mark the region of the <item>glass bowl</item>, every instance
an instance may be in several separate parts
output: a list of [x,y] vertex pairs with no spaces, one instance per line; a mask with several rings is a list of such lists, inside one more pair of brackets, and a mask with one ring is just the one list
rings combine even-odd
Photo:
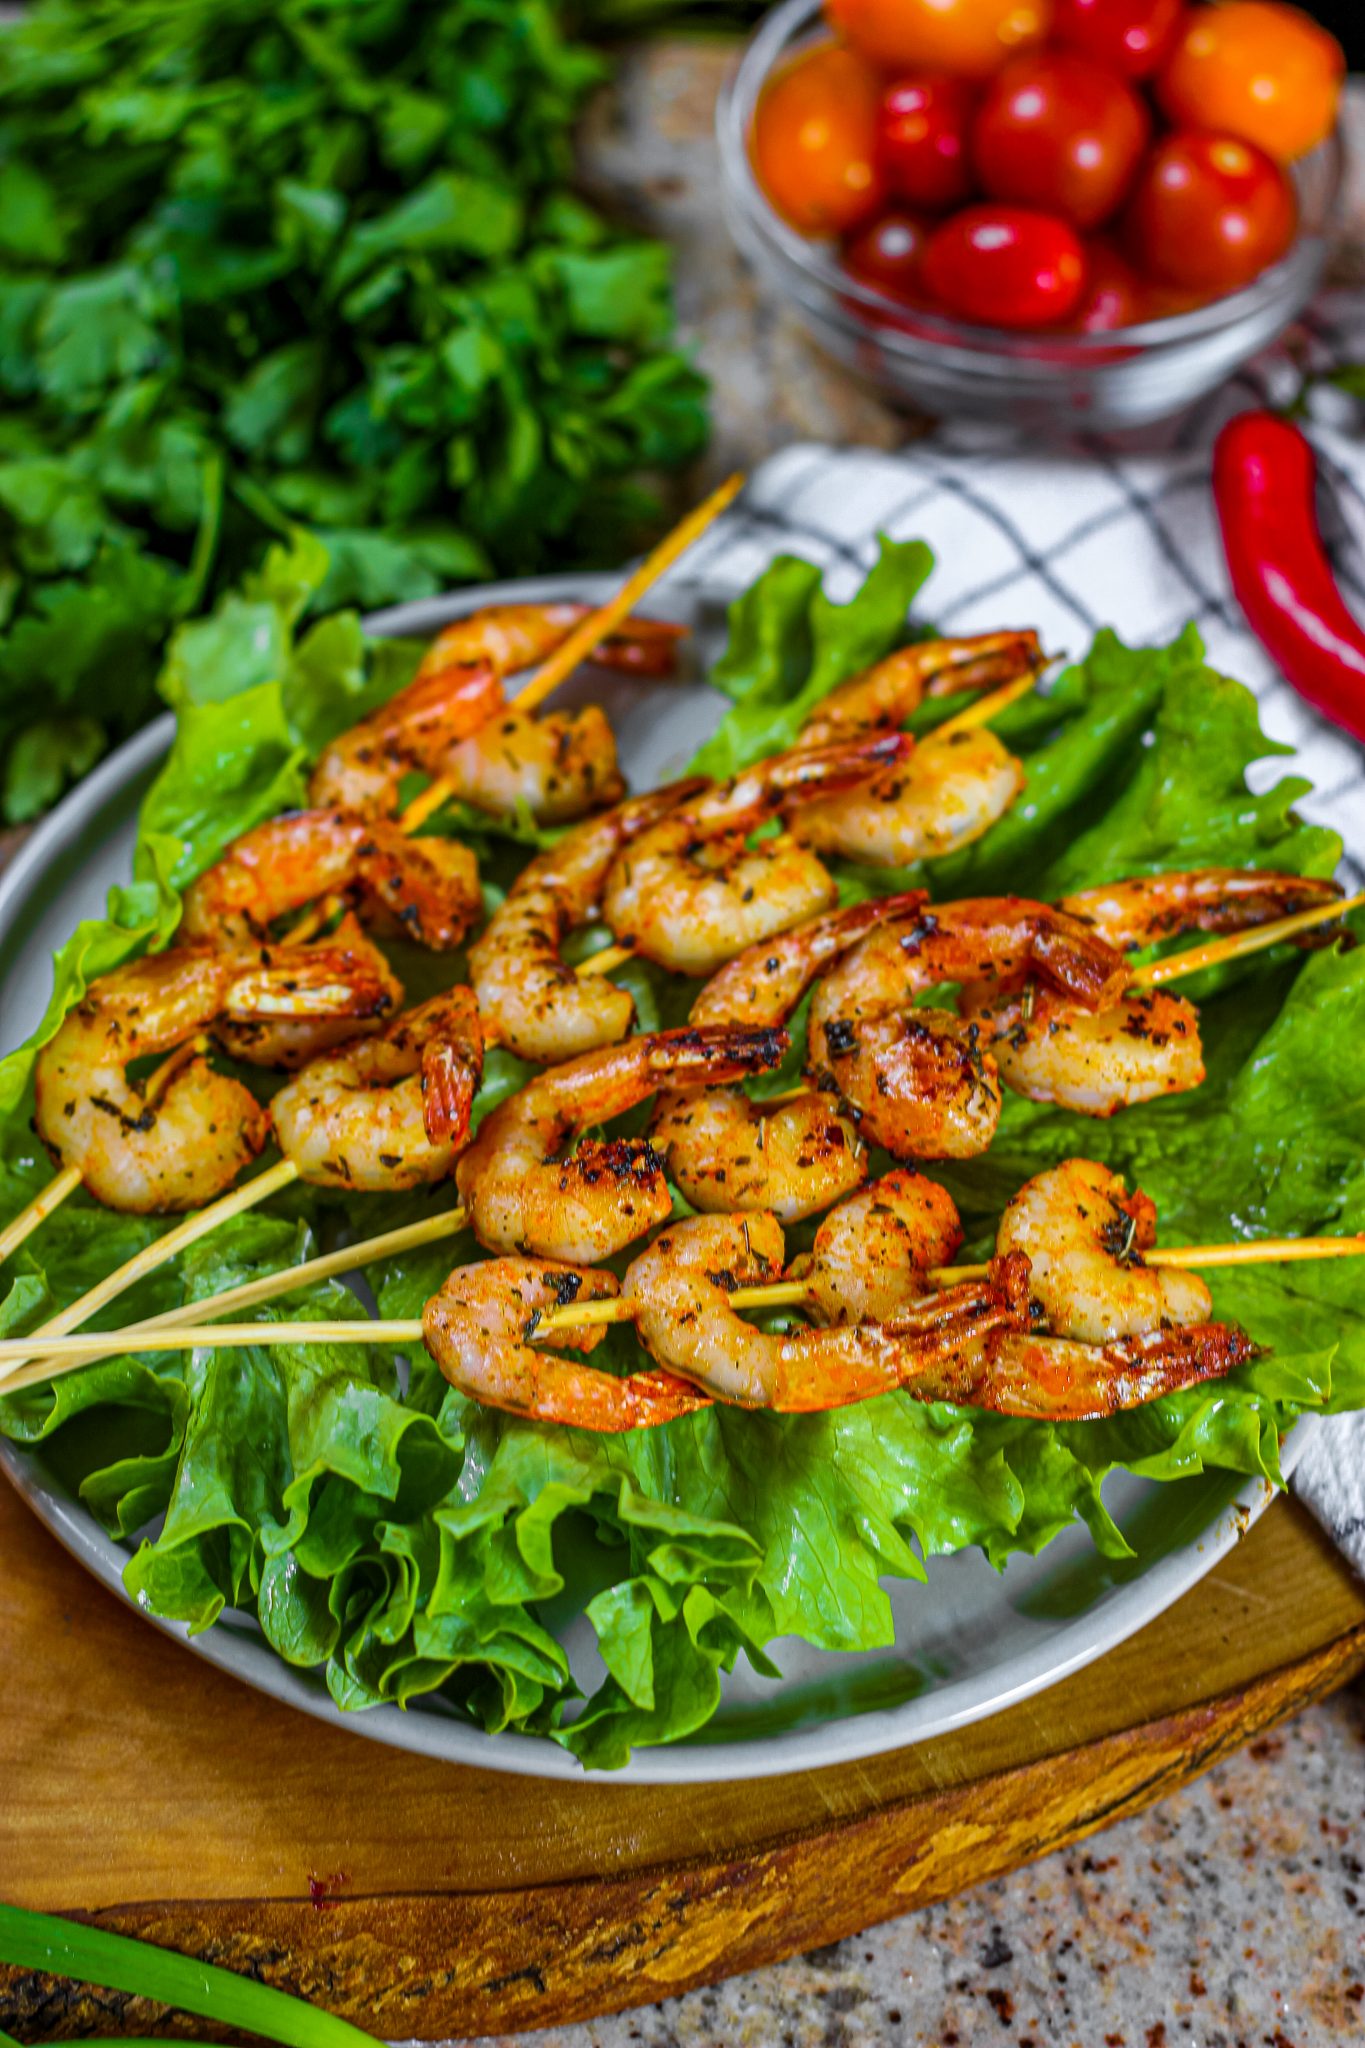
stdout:
[[1189,312],[1102,334],[993,330],[907,306],[852,277],[837,263],[833,244],[800,236],[769,205],[754,177],[747,146],[756,104],[769,73],[823,30],[821,0],[782,0],[752,36],[718,103],[717,126],[727,221],[739,248],[827,351],[892,397],[934,415],[995,419],[1051,432],[1138,426],[1171,415],[1208,393],[1290,325],[1322,280],[1341,181],[1343,149],[1337,133],[1291,168],[1300,205],[1300,234],[1286,256],[1242,290]]

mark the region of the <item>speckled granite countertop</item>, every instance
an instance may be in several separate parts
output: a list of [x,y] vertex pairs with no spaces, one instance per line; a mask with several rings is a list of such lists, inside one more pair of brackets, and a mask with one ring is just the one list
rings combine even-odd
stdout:
[[[521,2038],[540,2048],[851,2048],[883,2042],[919,2048],[1330,2048],[1365,2039],[1365,1683],[1316,1706],[1141,1816],[973,1892],[780,1966],[613,2019]],[[747,277],[722,230],[709,120],[726,52],[702,43],[661,45],[628,61],[620,90],[600,107],[587,140],[589,172],[608,190],[630,193],[641,220],[678,248],[680,315],[715,383],[716,436],[703,473],[708,479],[802,437],[895,447],[917,430],[823,359],[792,319]],[[1350,270],[1365,239],[1365,150],[1359,150],[1347,210]],[[1354,133],[1365,137],[1365,94],[1350,109]]]

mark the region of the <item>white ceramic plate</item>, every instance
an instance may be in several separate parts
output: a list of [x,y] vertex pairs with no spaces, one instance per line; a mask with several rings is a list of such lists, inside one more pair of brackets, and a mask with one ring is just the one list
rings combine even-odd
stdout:
[[[1269,1488],[1214,1472],[1166,1486],[1116,1473],[1105,1488],[1106,1504],[1138,1554],[1131,1562],[1104,1560],[1079,1525],[1034,1558],[1015,1556],[999,1574],[976,1551],[929,1561],[927,1585],[891,1584],[897,1640],[894,1649],[838,1657],[790,1639],[769,1646],[784,1676],[770,1682],[742,1666],[725,1682],[721,1709],[704,1735],[671,1747],[638,1751],[628,1768],[599,1782],[678,1783],[772,1775],[881,1754],[980,1719],[1057,1682],[1133,1633],[1179,1598],[1231,1548],[1269,1501]],[[165,717],[113,755],[48,817],[0,879],[0,1048],[17,1045],[37,1023],[51,987],[51,954],[81,916],[101,916],[109,883],[128,877],[138,803],[170,743],[173,721]],[[548,1738],[479,1732],[436,1701],[344,1714],[333,1705],[320,1675],[290,1669],[269,1649],[251,1617],[230,1614],[192,1640],[178,1624],[160,1624],[200,1657],[286,1703],[362,1735],[419,1753],[497,1770],[562,1778],[581,1775],[578,1763]],[[603,701],[618,734],[624,767],[637,789],[677,772],[717,721],[725,701],[702,685],[646,684],[591,670],[565,692]],[[57,1480],[41,1456],[0,1440],[0,1465],[42,1521],[83,1565],[121,1597],[126,1554]],[[608,579],[581,577],[508,584],[390,610],[369,621],[374,631],[427,636],[447,620],[492,599],[603,598]],[[687,657],[700,673],[718,650],[724,604],[704,590],[673,587],[650,606],[691,626]],[[590,1691],[601,1673],[588,1624],[577,1621],[564,1636],[576,1674]],[[1286,1474],[1308,1441],[1301,1422],[1283,1448]]]

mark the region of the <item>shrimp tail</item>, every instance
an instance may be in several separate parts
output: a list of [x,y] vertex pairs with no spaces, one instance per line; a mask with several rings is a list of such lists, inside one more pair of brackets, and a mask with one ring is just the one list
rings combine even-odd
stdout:
[[771,762],[769,771],[773,789],[781,794],[784,804],[810,802],[837,795],[864,783],[881,770],[901,762],[914,751],[915,741],[910,735],[894,731],[868,734],[815,747],[797,748]]
[[482,1074],[484,1040],[477,1003],[471,990],[455,989],[445,999],[448,1015],[441,1028],[423,1045],[421,1066],[424,1128],[432,1143],[462,1143],[469,1135],[473,1102]]
[[1061,1422],[1101,1419],[1224,1375],[1257,1355],[1259,1349],[1237,1325],[1210,1323],[1159,1329],[1097,1347],[1069,1339],[1005,1336],[988,1341],[985,1367],[967,1391],[947,1395],[1002,1414]]
[[647,1054],[649,1071],[669,1079],[675,1086],[721,1086],[778,1066],[790,1047],[790,1033],[778,1026],[691,1025],[653,1035]]
[[372,950],[356,951],[343,944],[322,944],[303,947],[260,948],[257,964],[235,976],[223,1006],[223,1015],[232,1021],[252,1021],[272,1017],[343,1017],[355,1021],[384,1015],[394,1004],[394,983]]
[[676,622],[631,615],[614,635],[595,650],[592,657],[594,664],[630,674],[654,678],[670,678],[676,671],[677,644],[687,633],[687,627]]

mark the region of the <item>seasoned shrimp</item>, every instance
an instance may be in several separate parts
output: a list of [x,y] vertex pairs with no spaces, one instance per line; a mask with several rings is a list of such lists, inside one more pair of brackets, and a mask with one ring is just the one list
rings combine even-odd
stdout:
[[[608,1433],[658,1425],[709,1404],[709,1398],[686,1382],[662,1371],[644,1371],[621,1378],[577,1360],[551,1356],[529,1344],[542,1312],[571,1302],[615,1299],[619,1287],[611,1272],[508,1256],[454,1270],[422,1313],[426,1346],[444,1375],[459,1391],[482,1404],[532,1419]],[[539,1333],[537,1342],[559,1350],[592,1351],[606,1333],[601,1327]]]
[[895,733],[856,740],[828,748],[797,750],[762,761],[728,781],[680,805],[626,849],[614,863],[605,884],[604,913],[618,939],[666,967],[691,975],[708,974],[743,949],[833,906],[836,885],[816,856],[786,834],[748,846],[748,836],[782,810],[861,782],[908,749],[909,742]]
[[629,801],[582,824],[526,866],[470,951],[470,973],[485,1018],[501,1042],[523,1059],[539,1063],[562,1060],[622,1040],[631,1028],[636,1008],[630,992],[599,976],[578,977],[563,961],[560,951],[569,933],[595,915],[610,865],[622,848],[658,822],[673,806],[706,785],[694,779]]
[[681,1030],[640,1035],[547,1070],[490,1113],[457,1168],[457,1183],[479,1241],[494,1252],[527,1249],[542,1256],[584,1262],[610,1257],[670,1214],[671,1202],[660,1158],[646,1139],[581,1142],[572,1157],[556,1157],[569,1139],[589,1124],[606,1122],[641,1103],[664,1082],[685,1079],[723,1083],[779,1063],[788,1043],[784,1031],[685,1027]]
[[977,840],[1012,807],[1026,784],[1022,765],[987,727],[977,727],[923,740],[905,761],[854,793],[812,805],[791,821],[793,831],[804,842],[823,854],[840,856],[871,866],[903,866],[948,854]]
[[[441,777],[459,749],[507,709],[503,678],[548,656],[589,611],[585,605],[549,604],[487,607],[449,625],[428,650],[412,683],[326,747],[309,784],[313,804],[336,805],[365,816],[392,816],[398,809],[402,777],[415,770]],[[593,657],[596,662],[648,674],[667,673],[679,629],[660,621],[629,619]],[[597,773],[605,772],[599,751]]]
[[271,1107],[279,1147],[307,1182],[338,1189],[383,1192],[404,1190],[446,1177],[467,1140],[473,1099],[481,1075],[483,1044],[477,1004],[471,990],[457,987],[398,1016],[377,1035],[357,1039],[311,1061],[275,1095]]
[[275,922],[329,895],[356,899],[368,923],[385,932],[399,933],[435,950],[453,950],[482,912],[475,855],[457,841],[431,836],[408,839],[396,825],[380,820],[365,820],[333,808],[283,813],[241,836],[185,893],[183,929],[192,938],[243,942],[268,936]]
[[1006,630],[959,638],[926,640],[904,647],[826,695],[801,730],[802,745],[825,745],[872,732],[898,729],[924,699],[951,695],[961,691],[993,689],[1046,665],[1036,632]]
[[924,1373],[962,1370],[992,1333],[1027,1330],[1027,1261],[996,1261],[990,1278],[947,1290],[900,1310],[894,1320],[768,1333],[743,1320],[729,1302],[734,1289],[771,1280],[780,1271],[784,1248],[781,1226],[771,1214],[698,1216],[670,1226],[630,1265],[621,1290],[635,1307],[637,1333],[658,1365],[705,1388],[720,1401],[787,1412],[825,1410],[905,1387],[913,1393]]
[[[866,1173],[865,1153],[856,1126],[834,1094],[814,1091],[770,1105],[752,1100],[741,1088],[661,1092],[650,1134],[673,1179],[691,1206],[707,1211],[770,1210],[786,1224],[817,1213],[861,1185]],[[785,1025],[816,973],[888,918],[920,911],[927,900],[921,891],[837,911],[749,948],[710,979],[692,1006],[689,1020],[696,1025]]]
[[476,809],[504,818],[524,811],[540,824],[564,823],[621,800],[625,786],[619,769],[615,738],[604,711],[594,704],[573,712],[553,712],[538,716],[517,712],[514,704],[441,758],[440,771],[455,795]]
[[898,1168],[879,1178],[831,1211],[818,1228],[811,1253],[792,1263],[791,1277],[805,1280],[811,1292],[807,1310],[813,1321],[828,1325],[890,1320],[931,1291],[925,1273],[948,1265],[961,1247],[962,1232],[956,1206],[948,1192],[922,1175]]
[[[1131,950],[1195,930],[1216,934],[1244,930],[1330,902],[1344,893],[1335,881],[1267,870],[1214,868],[1175,871],[1117,881],[1060,899],[1059,908],[1089,924],[1110,946]],[[1311,944],[1316,934],[1304,935]]]
[[1032,1263],[1031,1287],[1054,1335],[1102,1344],[1116,1338],[1139,1336],[1170,1326],[1206,1322],[1213,1303],[1208,1287],[1197,1274],[1179,1269],[1153,1269],[1143,1264],[1141,1253],[1155,1242],[1155,1206],[1140,1190],[1128,1196],[1122,1177],[1096,1162],[1074,1157],[1032,1178],[1005,1207],[997,1233],[998,1252],[1025,1251]]
[[[1027,983],[1002,990],[969,986],[962,992],[961,1012],[980,1028],[1005,1084],[1022,1095],[1096,1117],[1107,1117],[1124,1108],[1198,1087],[1205,1077],[1198,1013],[1189,1000],[1164,991],[1130,994],[1087,1013],[1054,992]],[[1241,930],[1329,901],[1342,893],[1334,882],[1264,871],[1212,868],[1163,874],[1116,882],[1063,899],[1058,908],[1083,921],[1107,943],[1119,949],[1142,946],[1192,930],[1219,932]]]
[[355,974],[368,976],[375,991],[367,1016],[351,1015],[317,1018],[272,1016],[222,1021],[214,1026],[214,1037],[229,1056],[250,1064],[293,1071],[329,1048],[378,1028],[402,1006],[404,991],[383,953],[361,929],[354,915],[348,911],[325,940],[277,952],[276,957],[293,961],[310,958],[322,944],[326,951],[350,961]]
[[916,1006],[916,997],[941,983],[990,976],[1011,977],[1027,967],[1093,1007],[1117,997],[1127,972],[1122,957],[1077,920],[1047,905],[1013,897],[962,900],[923,911],[914,922],[882,926],[842,959],[817,985],[810,1014],[810,1072],[819,1085],[836,1087],[857,1112],[863,1133],[901,1157],[967,1157],[988,1147],[998,1123],[1001,1098],[997,1069],[977,1026],[944,1009]]
[[35,1073],[36,1129],[64,1165],[78,1169],[89,1192],[108,1207],[140,1213],[168,1213],[198,1207],[220,1194],[263,1146],[270,1130],[270,1118],[246,1088],[195,1056],[175,1070],[153,1101],[127,1071],[133,1061],[183,1046],[227,1017],[363,1015],[378,993],[355,974],[355,960],[328,947],[272,954],[261,949],[186,946],[129,963],[94,981],[38,1056]]
[[930,1367],[908,1390],[920,1399],[976,1407],[1019,1418],[1066,1422],[1102,1419],[1224,1374],[1255,1355],[1256,1347],[1239,1327],[1215,1323],[1173,1328],[1096,1345],[1063,1338],[994,1331],[976,1351],[965,1350],[957,1359]]

